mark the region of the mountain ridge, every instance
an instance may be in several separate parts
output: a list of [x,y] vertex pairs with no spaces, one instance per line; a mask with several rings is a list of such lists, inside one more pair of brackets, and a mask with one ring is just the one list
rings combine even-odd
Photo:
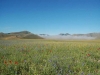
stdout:
[[16,32],[6,33],[0,32],[0,39],[49,39],[53,37],[54,37],[55,40],[56,38],[59,39],[57,38],[61,39],[66,38],[71,39],[76,38],[74,39],[79,38],[77,39],[82,38],[89,38],[100,39],[100,32],[96,32],[83,34],[73,34],[65,33],[61,33],[57,35],[52,36],[48,34],[41,34],[37,35],[39,34],[34,34],[28,31],[19,31],[21,32]]
[[0,39],[43,39],[43,37],[41,37],[28,31],[19,31],[21,32],[16,32],[6,33],[2,33],[1,31],[0,35]]

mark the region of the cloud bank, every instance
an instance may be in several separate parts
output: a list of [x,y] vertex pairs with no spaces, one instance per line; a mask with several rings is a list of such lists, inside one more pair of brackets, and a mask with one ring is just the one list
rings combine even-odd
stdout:
[[47,36],[40,36],[46,39],[50,39],[61,40],[91,40],[97,38],[95,37],[82,36],[77,36],[69,35],[65,36],[57,35],[51,35]]

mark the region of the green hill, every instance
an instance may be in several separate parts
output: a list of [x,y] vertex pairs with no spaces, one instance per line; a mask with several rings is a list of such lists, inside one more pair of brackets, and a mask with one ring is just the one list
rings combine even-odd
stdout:
[[0,33],[0,39],[43,39],[43,38],[39,36],[28,31],[20,31],[22,32],[18,32],[6,33]]

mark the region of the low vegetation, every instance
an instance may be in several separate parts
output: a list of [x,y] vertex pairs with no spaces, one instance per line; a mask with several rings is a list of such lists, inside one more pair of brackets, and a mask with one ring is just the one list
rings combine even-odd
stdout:
[[100,42],[99,40],[85,41],[60,41],[54,40],[56,41],[48,40],[0,40],[0,75],[100,75]]

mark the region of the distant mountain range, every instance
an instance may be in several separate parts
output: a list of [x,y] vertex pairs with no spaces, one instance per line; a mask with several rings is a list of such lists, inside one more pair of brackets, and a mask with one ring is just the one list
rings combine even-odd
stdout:
[[95,37],[95,39],[100,39],[100,33],[89,33],[87,34],[72,34],[75,36],[84,36],[91,37]]
[[80,34],[72,34],[72,35],[68,33],[61,33],[57,35],[53,35],[43,34],[34,34],[28,31],[19,31],[21,32],[16,32],[6,33],[2,33],[1,31],[0,35],[0,39],[100,39],[100,33],[94,33]]
[[94,33],[80,34],[72,34],[72,35],[68,33],[61,33],[57,35],[47,35],[49,34],[38,35],[46,39],[100,39],[100,33]]

